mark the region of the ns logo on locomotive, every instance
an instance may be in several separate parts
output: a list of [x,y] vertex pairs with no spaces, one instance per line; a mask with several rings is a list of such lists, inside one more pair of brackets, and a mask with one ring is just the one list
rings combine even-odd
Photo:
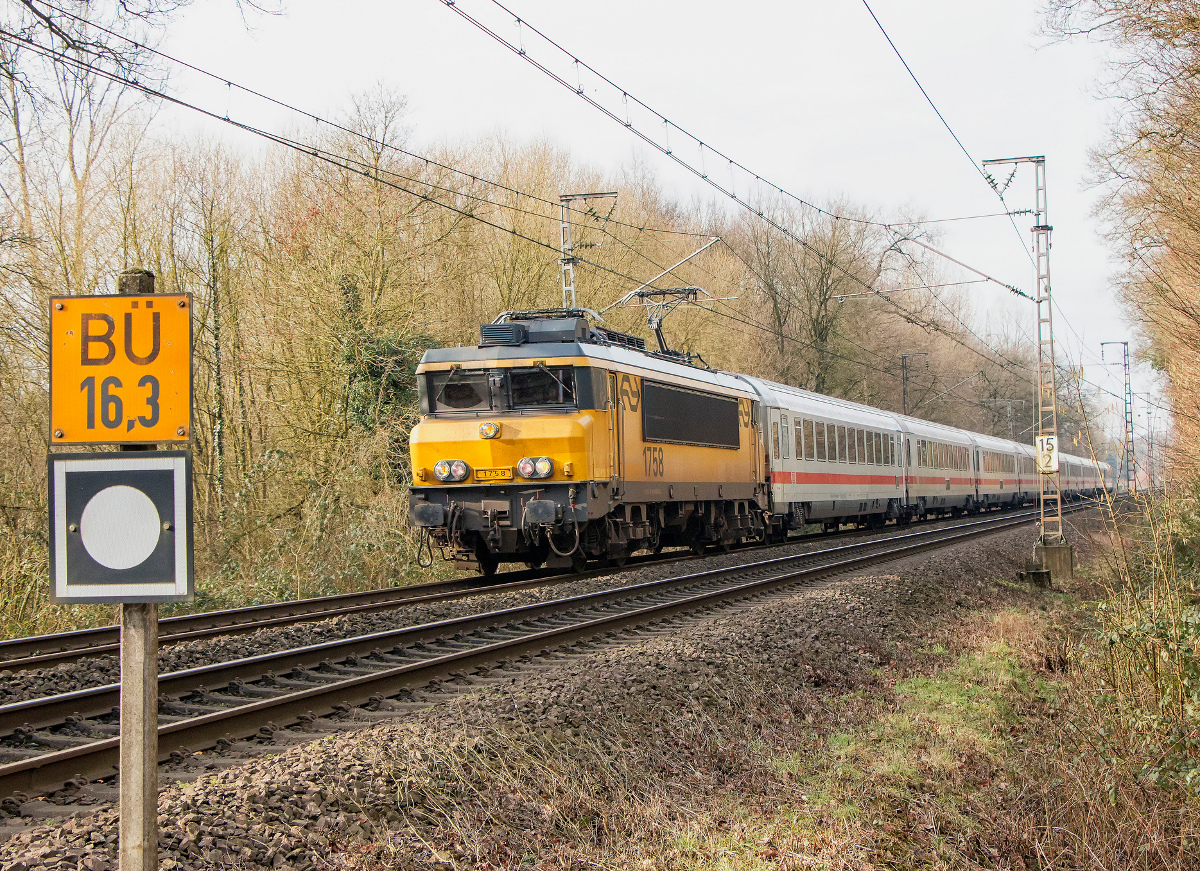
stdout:
[[[447,559],[474,565],[490,576],[501,562],[580,567],[593,558],[622,563],[633,552],[675,546],[727,548],[748,540],[779,540],[808,523],[869,525],[1022,504],[1037,499],[1039,488],[1033,447],[948,427],[742,375],[694,366],[682,355],[647,350],[644,340],[594,325],[580,309],[505,313],[482,328],[478,347],[427,350],[417,370],[422,417],[410,435],[413,472],[411,515],[425,545],[436,544]],[[1062,497],[1093,496],[1113,480],[1107,464],[1060,453]]]

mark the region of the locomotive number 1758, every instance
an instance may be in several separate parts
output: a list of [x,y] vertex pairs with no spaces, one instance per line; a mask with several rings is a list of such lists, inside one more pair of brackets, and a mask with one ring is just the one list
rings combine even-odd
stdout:
[[664,449],[648,446],[643,449],[643,454],[645,469],[645,474],[650,477],[663,477],[665,473]]

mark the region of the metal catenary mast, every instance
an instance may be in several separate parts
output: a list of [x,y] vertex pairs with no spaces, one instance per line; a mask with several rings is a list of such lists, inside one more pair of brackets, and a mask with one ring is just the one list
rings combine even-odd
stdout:
[[[1052,324],[1052,303],[1049,261],[1052,227],[1048,222],[1045,156],[1028,156],[983,161],[984,166],[1030,163],[1034,165],[1036,194],[1032,232],[1037,278],[1037,342],[1038,348],[1037,433],[1040,445],[1052,443],[1056,451],[1058,437],[1056,371]],[[1039,545],[1066,545],[1063,530],[1060,477],[1055,460],[1052,469],[1046,469],[1039,473],[1041,529]],[[1048,437],[1054,441],[1045,442]]]
[[571,203],[576,200],[584,200],[616,197],[618,192],[595,192],[591,193],[560,194],[560,216],[561,250],[562,255],[560,259],[563,301],[563,309],[576,309],[576,292],[574,280],[574,266],[578,261],[574,254],[575,247],[573,239],[571,216]]
[[1101,354],[1103,359],[1105,345],[1121,345],[1123,349],[1123,356],[1122,363],[1124,371],[1124,433],[1125,439],[1123,456],[1128,491],[1133,494],[1137,489],[1137,483],[1135,467],[1135,451],[1133,417],[1133,393],[1132,389],[1129,345],[1128,341],[1101,342]]

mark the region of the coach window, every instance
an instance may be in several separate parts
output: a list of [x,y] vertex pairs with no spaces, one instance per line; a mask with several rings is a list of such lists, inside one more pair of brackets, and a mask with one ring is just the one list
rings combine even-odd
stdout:
[[799,418],[793,419],[795,436],[795,453],[798,460],[805,456],[803,448],[802,430],[802,420]]
[[877,464],[876,441],[875,443],[876,433],[869,431],[865,432],[866,446],[867,463],[873,465]]
[[851,463],[857,463],[859,460],[856,450],[855,428],[847,428],[847,440],[845,458]]
[[780,458],[780,443],[779,426],[777,422],[772,422],[772,432],[773,456],[776,460]]
[[848,455],[846,431],[846,427],[838,425],[837,428],[837,439],[836,443],[837,453],[837,461],[845,463],[848,459]]
[[811,419],[804,419],[804,428],[805,458],[811,460],[816,458],[815,441],[813,422]]
[[826,457],[826,434],[824,422],[817,421],[815,424],[815,437],[814,441],[815,449],[815,460],[825,461]]
[[790,437],[788,429],[788,419],[782,416],[781,421],[782,432],[781,433],[781,442],[783,459],[789,458],[789,449]]

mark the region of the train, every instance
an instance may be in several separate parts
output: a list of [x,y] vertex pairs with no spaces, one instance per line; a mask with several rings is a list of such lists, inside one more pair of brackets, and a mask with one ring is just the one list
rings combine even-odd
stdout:
[[[428,349],[416,369],[421,417],[410,433],[412,472],[410,515],[429,560],[436,545],[443,557],[491,576],[502,562],[581,568],[593,559],[621,565],[635,552],[675,547],[729,549],[744,541],[785,541],[789,532],[817,523],[828,531],[849,523],[867,527],[1023,505],[1038,498],[1039,482],[1033,446],[955,428],[753,377],[701,366],[682,353],[647,348],[644,339],[600,326],[584,309],[506,312],[481,327],[478,346]],[[1109,464],[1059,452],[1062,499],[1095,497],[1114,484]]]

